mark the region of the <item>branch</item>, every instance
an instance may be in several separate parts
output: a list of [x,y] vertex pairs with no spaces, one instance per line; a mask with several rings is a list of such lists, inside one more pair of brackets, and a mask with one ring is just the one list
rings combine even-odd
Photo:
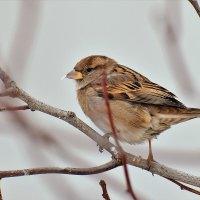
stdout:
[[186,190],[195,194],[200,195],[200,191],[195,190],[183,184],[172,179],[168,179],[167,177],[168,180],[174,183],[179,186],[180,186],[181,190]]
[[8,88],[11,94],[12,93],[13,95],[16,85],[16,83],[10,79],[10,78],[1,68],[0,66],[0,78],[3,82],[7,90]]
[[0,112],[3,111],[13,111],[26,110],[30,108],[26,105],[22,106],[18,106],[12,107],[6,107],[0,108]]
[[96,167],[88,168],[63,168],[55,167],[33,168],[18,170],[12,170],[4,171],[0,171],[0,179],[5,178],[12,177],[25,176],[43,174],[61,174],[80,175],[88,175],[97,174],[108,171],[121,165],[118,160],[113,160],[107,163]]
[[[30,109],[39,111],[48,114],[64,121],[70,124],[78,129],[110,153],[115,157],[118,155],[119,149],[105,138],[98,133],[82,121],[72,112],[66,111],[53,107],[35,99],[21,89],[17,87],[15,82],[11,80],[7,74],[0,68],[0,78],[3,82],[6,88],[13,88],[13,93],[16,97],[20,99],[26,103]],[[151,168],[149,169],[148,165],[147,160],[137,156],[125,152],[127,164],[149,171],[153,174],[156,174],[166,178],[172,179],[184,183],[195,186],[200,187],[200,177],[194,176],[168,167],[154,162],[151,163]],[[21,171],[18,176],[22,176],[25,174]],[[44,170],[39,171],[41,174]],[[32,171],[30,168],[30,174]],[[17,170],[13,172],[19,172]],[[57,167],[53,169],[58,169]],[[10,172],[7,173],[10,174]],[[51,172],[54,173],[56,172]]]
[[[198,187],[200,187],[200,177],[194,176],[178,170],[170,168],[164,165],[160,164],[156,162],[152,162],[151,168],[149,170],[152,174],[156,174],[161,176],[165,178],[173,179],[184,183]],[[127,163],[130,165],[138,167],[144,169],[148,171],[147,160],[144,159],[140,157],[137,157],[131,154],[127,153],[126,152],[127,159]]]
[[188,0],[192,5],[196,11],[199,17],[200,17],[200,7],[197,0]]
[[107,75],[105,71],[104,72],[102,80],[103,94],[105,99],[105,103],[107,108],[108,117],[110,124],[110,125],[115,142],[119,150],[120,154],[120,158],[122,162],[124,170],[126,182],[127,184],[127,190],[129,194],[130,192],[131,197],[135,200],[137,200],[137,198],[134,192],[132,187],[128,170],[127,166],[126,157],[125,153],[119,142],[118,138],[114,124],[113,118],[112,116],[112,112],[110,106],[108,95],[107,88]]
[[15,89],[11,88],[7,88],[9,89],[4,90],[6,91],[0,92],[0,97],[11,96],[15,97],[14,96]]
[[110,198],[108,194],[106,184],[104,180],[101,180],[99,183],[102,189],[103,193],[102,195],[105,200],[110,200]]

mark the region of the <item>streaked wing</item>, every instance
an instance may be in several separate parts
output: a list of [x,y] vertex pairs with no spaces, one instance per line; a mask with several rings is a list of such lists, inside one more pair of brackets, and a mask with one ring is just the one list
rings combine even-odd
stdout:
[[[137,103],[153,104],[158,105],[163,105],[183,108],[185,107],[182,103],[177,100],[175,95],[166,89],[152,82],[148,79],[140,74],[130,69],[123,66],[119,65],[119,68],[116,68],[112,73],[107,75],[107,91],[109,95],[109,98],[113,100],[124,100]],[[103,96],[103,89],[101,84],[95,84],[94,82],[94,87],[97,92],[99,96]]]

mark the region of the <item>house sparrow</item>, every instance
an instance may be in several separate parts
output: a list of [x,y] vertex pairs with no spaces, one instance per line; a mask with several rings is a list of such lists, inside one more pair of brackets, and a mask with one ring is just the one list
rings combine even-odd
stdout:
[[170,128],[172,125],[192,119],[200,116],[200,109],[194,108],[187,108],[184,104],[177,100],[175,95],[163,87],[151,81],[146,77],[131,69],[118,63],[114,60],[105,56],[99,55],[93,55],[85,58],[78,62],[72,71],[65,76],[70,79],[75,79],[77,84],[77,97],[80,105],[83,111],[94,123],[98,127],[105,133],[112,133],[108,117],[107,108],[105,102],[102,81],[103,74],[106,73],[107,79],[106,84],[106,88],[108,95],[114,124],[119,140],[132,144],[142,143],[147,140],[149,143],[149,151],[148,162],[154,161],[151,146],[151,139],[156,137],[162,132]]

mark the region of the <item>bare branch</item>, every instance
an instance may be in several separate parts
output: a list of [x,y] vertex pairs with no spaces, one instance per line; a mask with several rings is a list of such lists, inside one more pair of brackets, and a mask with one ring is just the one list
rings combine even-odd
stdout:
[[[70,124],[78,129],[110,153],[116,158],[116,152],[120,152],[119,151],[118,147],[114,145],[78,118],[73,112],[69,112],[53,107],[35,99],[28,94],[24,91],[16,86],[15,82],[10,79],[0,67],[0,78],[4,83],[7,88],[12,87],[15,92],[16,96],[23,101],[28,105],[30,109],[39,111],[50,115],[60,119]],[[126,160],[127,164],[149,171],[153,174],[156,174],[166,178],[172,179],[177,181],[195,186],[200,187],[200,177],[195,176],[173,169],[155,162],[150,163],[152,164],[150,170],[148,166],[147,160],[125,152],[126,156]],[[24,172],[16,170],[19,177],[25,175]],[[40,175],[43,171],[44,168],[39,170]],[[14,176],[7,171],[10,177]],[[30,175],[32,171],[30,168]],[[59,169],[58,167],[53,169]],[[0,172],[0,177],[2,175]],[[56,172],[51,172],[54,173]]]
[[180,186],[181,190],[186,190],[190,192],[195,194],[200,195],[200,191],[195,190],[190,187],[187,186],[179,182],[172,179],[168,179],[167,177],[168,180],[174,183],[179,186]]
[[110,198],[108,194],[106,184],[104,180],[101,180],[99,183],[102,189],[103,193],[102,195],[105,200],[110,200]]
[[9,88],[7,89],[2,92],[0,92],[0,97],[4,97],[9,96],[14,97],[15,95],[15,89],[13,88]]
[[[176,170],[163,165],[153,161],[151,167],[149,171],[153,174],[156,174],[161,176],[165,178],[169,178],[172,179],[188,184],[195,186],[200,187],[200,177],[194,176],[181,171]],[[140,157],[133,156],[132,154],[126,153],[127,159],[127,163],[133,166],[135,166],[144,169],[148,171],[147,161],[144,159]],[[134,160],[135,159],[137,160]]]
[[129,192],[133,199],[137,200],[137,198],[133,190],[130,179],[127,166],[126,157],[125,153],[119,142],[117,134],[115,128],[113,120],[112,113],[109,102],[108,93],[106,88],[107,82],[107,76],[105,70],[103,76],[102,80],[103,94],[105,99],[105,103],[107,108],[108,116],[112,132],[113,136],[114,136],[115,142],[120,152],[120,158],[122,162],[124,169],[125,176],[127,185],[127,191]]
[[196,11],[199,17],[200,17],[200,7],[197,0],[188,0],[192,5]]
[[18,170],[0,171],[0,178],[14,177],[21,176],[25,176],[43,174],[62,174],[81,175],[87,175],[98,174],[103,172],[108,171],[121,165],[118,160],[113,160],[107,163],[96,167],[88,168],[63,168],[55,167],[33,168]]
[[10,91],[13,90],[14,91],[15,86],[16,88],[16,83],[13,81],[12,80],[1,68],[0,66],[0,78],[3,82],[7,90],[9,87]]
[[8,107],[6,107],[0,108],[0,112],[3,111],[14,111],[25,110],[29,109],[28,105],[24,105],[22,106]]

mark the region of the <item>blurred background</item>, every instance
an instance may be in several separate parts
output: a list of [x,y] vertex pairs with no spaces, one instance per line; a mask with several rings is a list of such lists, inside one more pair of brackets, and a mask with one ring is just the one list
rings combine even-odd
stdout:
[[[36,98],[50,105],[66,110],[74,111],[80,118],[101,133],[84,115],[76,101],[75,84],[72,80],[59,80],[63,75],[70,71],[81,58],[94,54],[100,54],[108,56],[146,76],[151,80],[167,88],[177,95],[182,102],[191,107],[200,107],[200,81],[199,77],[200,71],[199,61],[200,55],[200,29],[199,18],[190,3],[186,0],[134,0],[130,1],[120,0],[101,1],[97,0],[71,0],[28,1],[0,0],[0,63],[20,87]],[[110,156],[107,152],[99,153],[97,145],[85,135],[71,126],[55,118],[39,112],[23,111],[16,112],[0,112],[0,170],[23,169],[23,168],[55,166],[62,167],[93,167],[109,161]],[[38,199],[59,200],[70,199],[75,200],[79,199],[86,200],[103,199],[99,182],[101,178],[107,182],[107,187],[111,200],[131,199],[126,190],[123,170],[121,167],[99,175],[83,176],[57,175],[41,175],[3,179],[1,186],[4,200],[28,199],[33,200]],[[200,158],[200,119],[196,119],[177,125],[160,135],[158,139],[153,141],[153,150],[155,159],[159,162],[171,167],[199,176]],[[134,189],[140,200],[164,200],[173,199],[196,200],[200,197],[182,190],[177,186],[163,178],[134,167],[128,167]],[[129,152],[146,158],[148,148],[147,144],[133,146],[124,144],[122,146]],[[7,105],[24,105],[24,103],[15,99],[0,98],[0,107]],[[3,85],[0,81],[0,91],[4,90]]]

